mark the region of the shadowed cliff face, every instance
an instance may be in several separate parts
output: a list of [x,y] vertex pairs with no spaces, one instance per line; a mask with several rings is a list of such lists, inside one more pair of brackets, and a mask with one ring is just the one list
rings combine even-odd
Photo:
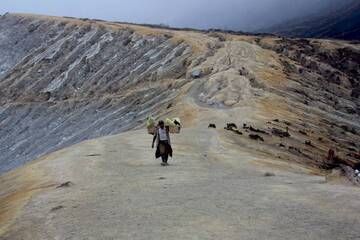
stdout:
[[[4,172],[52,151],[89,139],[122,132],[142,125],[148,115],[161,116],[172,113],[187,120],[201,106],[219,111],[217,122],[233,121],[241,126],[244,122],[253,126],[244,132],[263,134],[268,154],[277,157],[282,154],[284,160],[295,161],[321,168],[331,168],[335,166],[324,162],[328,150],[335,147],[344,161],[353,168],[359,161],[354,154],[358,151],[360,126],[359,45],[346,42],[321,40],[292,40],[270,37],[232,35],[218,32],[175,31],[99,21],[25,15],[8,15],[0,17],[0,152],[0,172]],[[179,108],[174,112],[170,106],[185,104],[189,97],[197,104],[191,114]],[[291,138],[285,141],[277,138],[275,128],[292,131]],[[256,143],[247,146],[255,150],[264,148]],[[223,115],[226,109],[234,114]]]
[[151,112],[155,112],[177,95],[173,90],[184,84],[184,80],[176,80],[185,74],[185,61],[191,54],[189,46],[181,42],[173,42],[163,35],[143,36],[130,29],[111,29],[97,24],[81,23],[7,15],[0,18],[0,127],[0,152],[0,172],[6,171],[40,155],[90,138],[121,132],[135,126]]

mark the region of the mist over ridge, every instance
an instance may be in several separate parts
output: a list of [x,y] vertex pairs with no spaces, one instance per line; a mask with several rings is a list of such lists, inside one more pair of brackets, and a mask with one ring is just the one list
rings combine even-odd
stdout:
[[252,31],[280,23],[287,20],[318,13],[322,9],[335,9],[350,1],[332,0],[295,0],[291,1],[285,0],[226,0],[222,1],[208,0],[199,0],[195,1],[187,0],[170,2],[163,0],[147,1],[143,0],[125,1],[105,0],[100,2],[95,0],[79,0],[73,1],[67,0],[61,1],[48,1],[4,0],[0,5],[0,13],[11,12],[34,13],[49,15],[94,18],[115,21],[122,21],[138,23],[160,24],[164,24],[176,27],[188,27],[204,29],[209,28],[218,28],[236,30]]

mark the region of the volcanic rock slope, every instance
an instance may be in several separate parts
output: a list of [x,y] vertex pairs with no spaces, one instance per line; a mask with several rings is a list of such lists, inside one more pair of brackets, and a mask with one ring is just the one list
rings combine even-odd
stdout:
[[[274,111],[274,115],[267,120],[275,119],[275,101],[289,104],[289,110],[294,112],[296,119],[292,119],[294,126],[305,131],[314,131],[311,126],[320,127],[316,133],[324,135],[324,141],[332,141],[342,149],[347,148],[349,142],[355,142],[351,148],[357,148],[358,141],[353,140],[359,127],[359,60],[359,46],[341,42],[310,40],[294,40],[233,36],[214,33],[205,34],[189,32],[160,30],[114,23],[38,16],[6,14],[0,18],[0,104],[0,139],[1,145],[0,172],[6,171],[44,154],[84,140],[125,131],[141,124],[148,115],[156,115],[181,93],[180,89],[187,84],[198,84],[195,99],[209,106],[224,107],[233,107],[248,99],[261,101],[269,106],[263,107],[267,111]],[[201,73],[201,79],[193,80],[192,72]],[[283,114],[278,116],[283,122],[289,115]],[[266,99],[270,92],[277,98]],[[337,132],[344,132],[335,140]],[[242,119],[232,119],[236,122]]]
[[[270,239],[285,238],[293,233],[294,239],[303,239],[305,231],[309,239],[353,239],[359,236],[357,215],[359,191],[355,187],[325,184],[325,175],[329,183],[338,183],[339,178],[345,171],[352,185],[360,182],[350,172],[359,167],[360,97],[359,73],[360,55],[359,45],[343,41],[307,39],[290,39],[261,36],[232,35],[216,32],[202,32],[164,29],[86,19],[77,19],[15,14],[6,14],[0,18],[0,104],[0,170],[0,238],[9,239],[100,239],[107,236],[111,239],[229,239],[241,236],[245,239],[258,239],[265,234]],[[147,115],[162,117],[180,116],[185,130],[174,138],[175,162],[165,173],[152,158],[150,147],[151,138],[143,128]],[[326,158],[329,148],[335,149],[336,157],[329,162]],[[80,143],[85,140],[125,132],[119,135]],[[290,220],[300,228],[287,228]],[[207,129],[210,122],[218,129]],[[55,152],[76,143],[80,144]],[[172,225],[163,227],[164,221]]]
[[147,115],[160,109],[160,106],[176,96],[174,91],[185,83],[184,79],[177,80],[185,75],[187,60],[191,53],[190,47],[183,42],[171,40],[169,36],[161,35],[143,36],[130,28],[106,26],[79,21],[62,20],[40,17],[8,15],[0,19],[0,49],[1,55],[0,66],[0,92],[1,149],[0,172],[6,171],[40,155],[83,140],[124,131],[139,124]]

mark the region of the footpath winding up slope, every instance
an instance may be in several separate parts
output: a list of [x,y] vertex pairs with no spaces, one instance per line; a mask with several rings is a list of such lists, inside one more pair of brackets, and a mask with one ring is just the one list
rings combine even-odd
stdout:
[[[148,28],[134,25],[38,16],[6,15],[0,19],[1,31],[0,51],[5,57],[1,58],[2,74],[0,78],[1,93],[0,130],[1,152],[0,165],[3,173],[0,177],[0,239],[306,239],[355,239],[360,237],[359,199],[360,195],[356,179],[347,179],[341,176],[341,169],[356,168],[360,164],[357,156],[360,127],[359,46],[345,42],[320,40],[291,40],[268,37],[242,36]],[[168,168],[161,168],[151,148],[151,138],[144,129],[144,119],[149,114],[162,118],[166,116],[180,116],[185,127],[181,134],[173,136],[174,156]],[[338,157],[336,162],[326,161],[328,148],[334,148]],[[18,46],[13,46],[13,38],[27,28],[29,38],[18,37]],[[239,126],[238,131],[229,131],[222,128],[232,122]],[[120,132],[124,133],[78,143],[87,139]],[[50,28],[60,32],[48,39]],[[209,122],[216,124],[217,129],[208,129]],[[75,143],[79,144],[54,152],[53,151]],[[23,47],[32,40],[36,46]],[[14,168],[41,155],[39,159]],[[85,40],[87,33],[92,40]]]
[[[3,177],[2,182],[14,183],[14,179],[20,179],[20,195],[11,195],[11,201],[21,201],[24,191],[32,191],[32,196],[24,208],[16,213],[17,219],[3,239],[264,239],[281,239],[291,237],[291,239],[358,239],[360,220],[356,209],[360,209],[360,191],[353,187],[326,183],[324,176],[314,175],[313,170],[272,158],[265,154],[248,147],[246,141],[239,145],[238,139],[222,130],[209,130],[203,127],[202,121],[232,115],[226,110],[219,116],[214,111],[198,108],[188,110],[199,112],[191,117],[198,118],[179,135],[173,136],[175,156],[170,162],[171,166],[163,169],[154,158],[150,147],[151,137],[146,135],[143,129],[87,142],[57,152]],[[10,202],[11,209],[19,209],[16,203]],[[69,186],[58,187],[70,180]],[[33,182],[27,187],[29,177]]]

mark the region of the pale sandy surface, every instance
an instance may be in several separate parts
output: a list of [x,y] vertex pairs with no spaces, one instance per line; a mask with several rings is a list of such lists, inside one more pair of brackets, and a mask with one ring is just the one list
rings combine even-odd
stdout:
[[[336,137],[339,143],[358,139],[357,135],[341,132],[340,123],[358,127],[360,123],[356,117],[334,111],[326,101],[322,106],[322,92],[313,87],[311,91],[303,86],[311,82],[311,74],[288,76],[284,68],[284,58],[271,49],[276,40],[264,38],[260,44],[255,44],[256,37],[226,35],[227,41],[223,42],[205,34],[180,31],[170,31],[173,42],[184,41],[191,47],[191,65],[183,65],[184,75],[171,78],[158,79],[155,86],[168,88],[172,98],[163,99],[162,106],[139,104],[141,114],[154,111],[161,116],[180,116],[185,127],[180,135],[173,136],[174,157],[167,168],[160,167],[160,161],[154,159],[154,152],[151,148],[151,137],[142,126],[119,135],[87,141],[47,155],[24,166],[0,176],[0,240],[46,239],[229,239],[360,239],[360,190],[337,176],[326,182],[326,172],[318,169],[329,147],[335,144],[328,137]],[[247,123],[269,132],[262,135],[264,142],[251,141],[244,129],[242,137],[222,129],[228,122]],[[292,138],[282,139],[270,134],[272,127],[284,129],[289,126]],[[131,25],[139,34],[164,35],[169,30],[157,30]],[[302,91],[319,98],[309,105],[303,103]],[[97,23],[117,29],[131,27],[127,25]],[[193,70],[201,70],[203,77],[199,79],[192,79]],[[290,152],[290,147],[298,147],[304,154]],[[75,25],[84,24],[84,21],[66,20]],[[310,139],[315,146],[310,148],[303,143]],[[208,123],[215,123],[218,129],[208,129]],[[135,96],[144,100],[146,96],[141,91]],[[56,188],[61,184],[69,181],[69,187]],[[307,130],[307,136],[300,134],[298,130]],[[169,83],[180,85],[169,90]],[[280,143],[286,144],[286,148],[279,148]],[[145,83],[135,86],[147,88]],[[120,117],[114,124],[122,124]],[[346,150],[348,142],[340,147]],[[89,118],[85,126],[95,119]],[[265,172],[275,176],[265,177]],[[109,130],[115,127],[108,123]],[[166,59],[172,60],[172,53]],[[171,102],[173,107],[165,108]],[[318,140],[321,135],[325,141]],[[334,46],[329,42],[329,48]]]
[[[144,129],[83,143],[50,155],[45,159],[31,165],[46,171],[50,186],[40,193],[34,195],[18,215],[18,219],[11,229],[2,239],[356,239],[360,238],[360,219],[358,214],[360,191],[353,187],[325,183],[325,177],[310,175],[306,169],[293,164],[282,163],[283,168],[272,168],[263,164],[265,160],[277,164],[276,160],[266,158],[260,154],[234,143],[230,135],[222,130],[213,130],[198,126],[184,129],[182,133],[173,137],[175,155],[167,168],[160,167],[160,161],[153,158],[153,151],[150,147],[151,136],[146,135]],[[70,180],[74,185],[67,188],[54,188],[59,184]],[[264,177],[265,172],[275,173],[273,177]],[[59,205],[63,208],[54,211]]]

